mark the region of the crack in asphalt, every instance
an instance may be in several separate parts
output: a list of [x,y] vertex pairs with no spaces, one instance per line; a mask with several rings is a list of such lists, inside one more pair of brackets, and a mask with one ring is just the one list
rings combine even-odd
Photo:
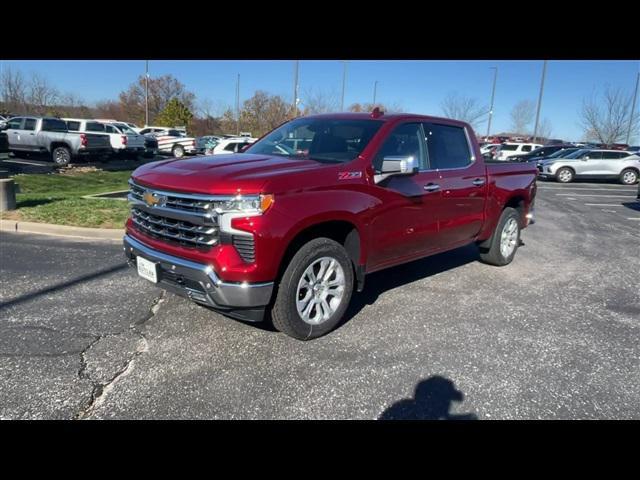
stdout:
[[[111,391],[119,379],[129,374],[133,368],[136,358],[142,354],[148,351],[149,344],[145,335],[139,328],[154,317],[160,309],[160,305],[165,299],[166,291],[163,290],[160,294],[152,303],[148,315],[133,324],[126,330],[115,334],[103,335],[98,336],[84,349],[80,353],[80,368],[78,372],[78,377],[83,380],[87,380],[91,382],[93,386],[89,400],[72,419],[77,420],[86,419],[94,412],[96,408],[103,404],[107,394]],[[140,336],[137,347],[131,356],[124,364],[108,381],[103,383],[93,380],[90,375],[86,373],[87,367],[86,353],[103,338],[119,336],[128,331],[132,331]]]

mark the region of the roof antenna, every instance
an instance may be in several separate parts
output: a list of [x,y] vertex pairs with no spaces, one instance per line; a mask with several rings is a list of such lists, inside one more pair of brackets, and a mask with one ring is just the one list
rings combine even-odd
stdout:
[[372,118],[378,118],[382,116],[385,113],[381,111],[379,107],[375,107],[372,112],[371,115]]

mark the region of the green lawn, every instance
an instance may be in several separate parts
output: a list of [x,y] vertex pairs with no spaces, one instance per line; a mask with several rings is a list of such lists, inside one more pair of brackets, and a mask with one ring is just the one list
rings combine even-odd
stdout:
[[72,174],[39,174],[17,175],[13,178],[21,190],[17,195],[17,210],[2,213],[2,218],[36,222],[87,227],[112,228],[122,228],[129,212],[127,202],[123,201],[102,199],[86,199],[81,196],[128,189],[128,180],[132,171],[120,171],[114,172],[97,171]]

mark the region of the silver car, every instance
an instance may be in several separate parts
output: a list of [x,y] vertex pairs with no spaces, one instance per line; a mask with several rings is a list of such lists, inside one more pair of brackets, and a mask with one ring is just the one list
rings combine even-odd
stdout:
[[640,157],[627,151],[595,149],[580,149],[562,158],[549,159],[538,163],[539,176],[545,178],[553,178],[561,183],[568,183],[577,178],[617,178],[622,184],[631,185],[637,183],[640,176]]

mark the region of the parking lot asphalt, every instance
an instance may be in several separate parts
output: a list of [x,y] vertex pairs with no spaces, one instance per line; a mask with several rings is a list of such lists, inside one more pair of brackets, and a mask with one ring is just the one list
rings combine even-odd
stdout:
[[16,234],[0,235],[0,418],[349,419],[408,418],[519,419],[640,419],[640,209],[635,201],[637,188],[608,183],[578,183],[567,185],[539,181],[536,224],[522,232],[524,243],[511,266],[495,267],[480,263],[473,245],[367,276],[365,291],[355,295],[346,323],[328,336],[302,343],[272,330],[238,322],[154,287],[124,266],[121,245]]

